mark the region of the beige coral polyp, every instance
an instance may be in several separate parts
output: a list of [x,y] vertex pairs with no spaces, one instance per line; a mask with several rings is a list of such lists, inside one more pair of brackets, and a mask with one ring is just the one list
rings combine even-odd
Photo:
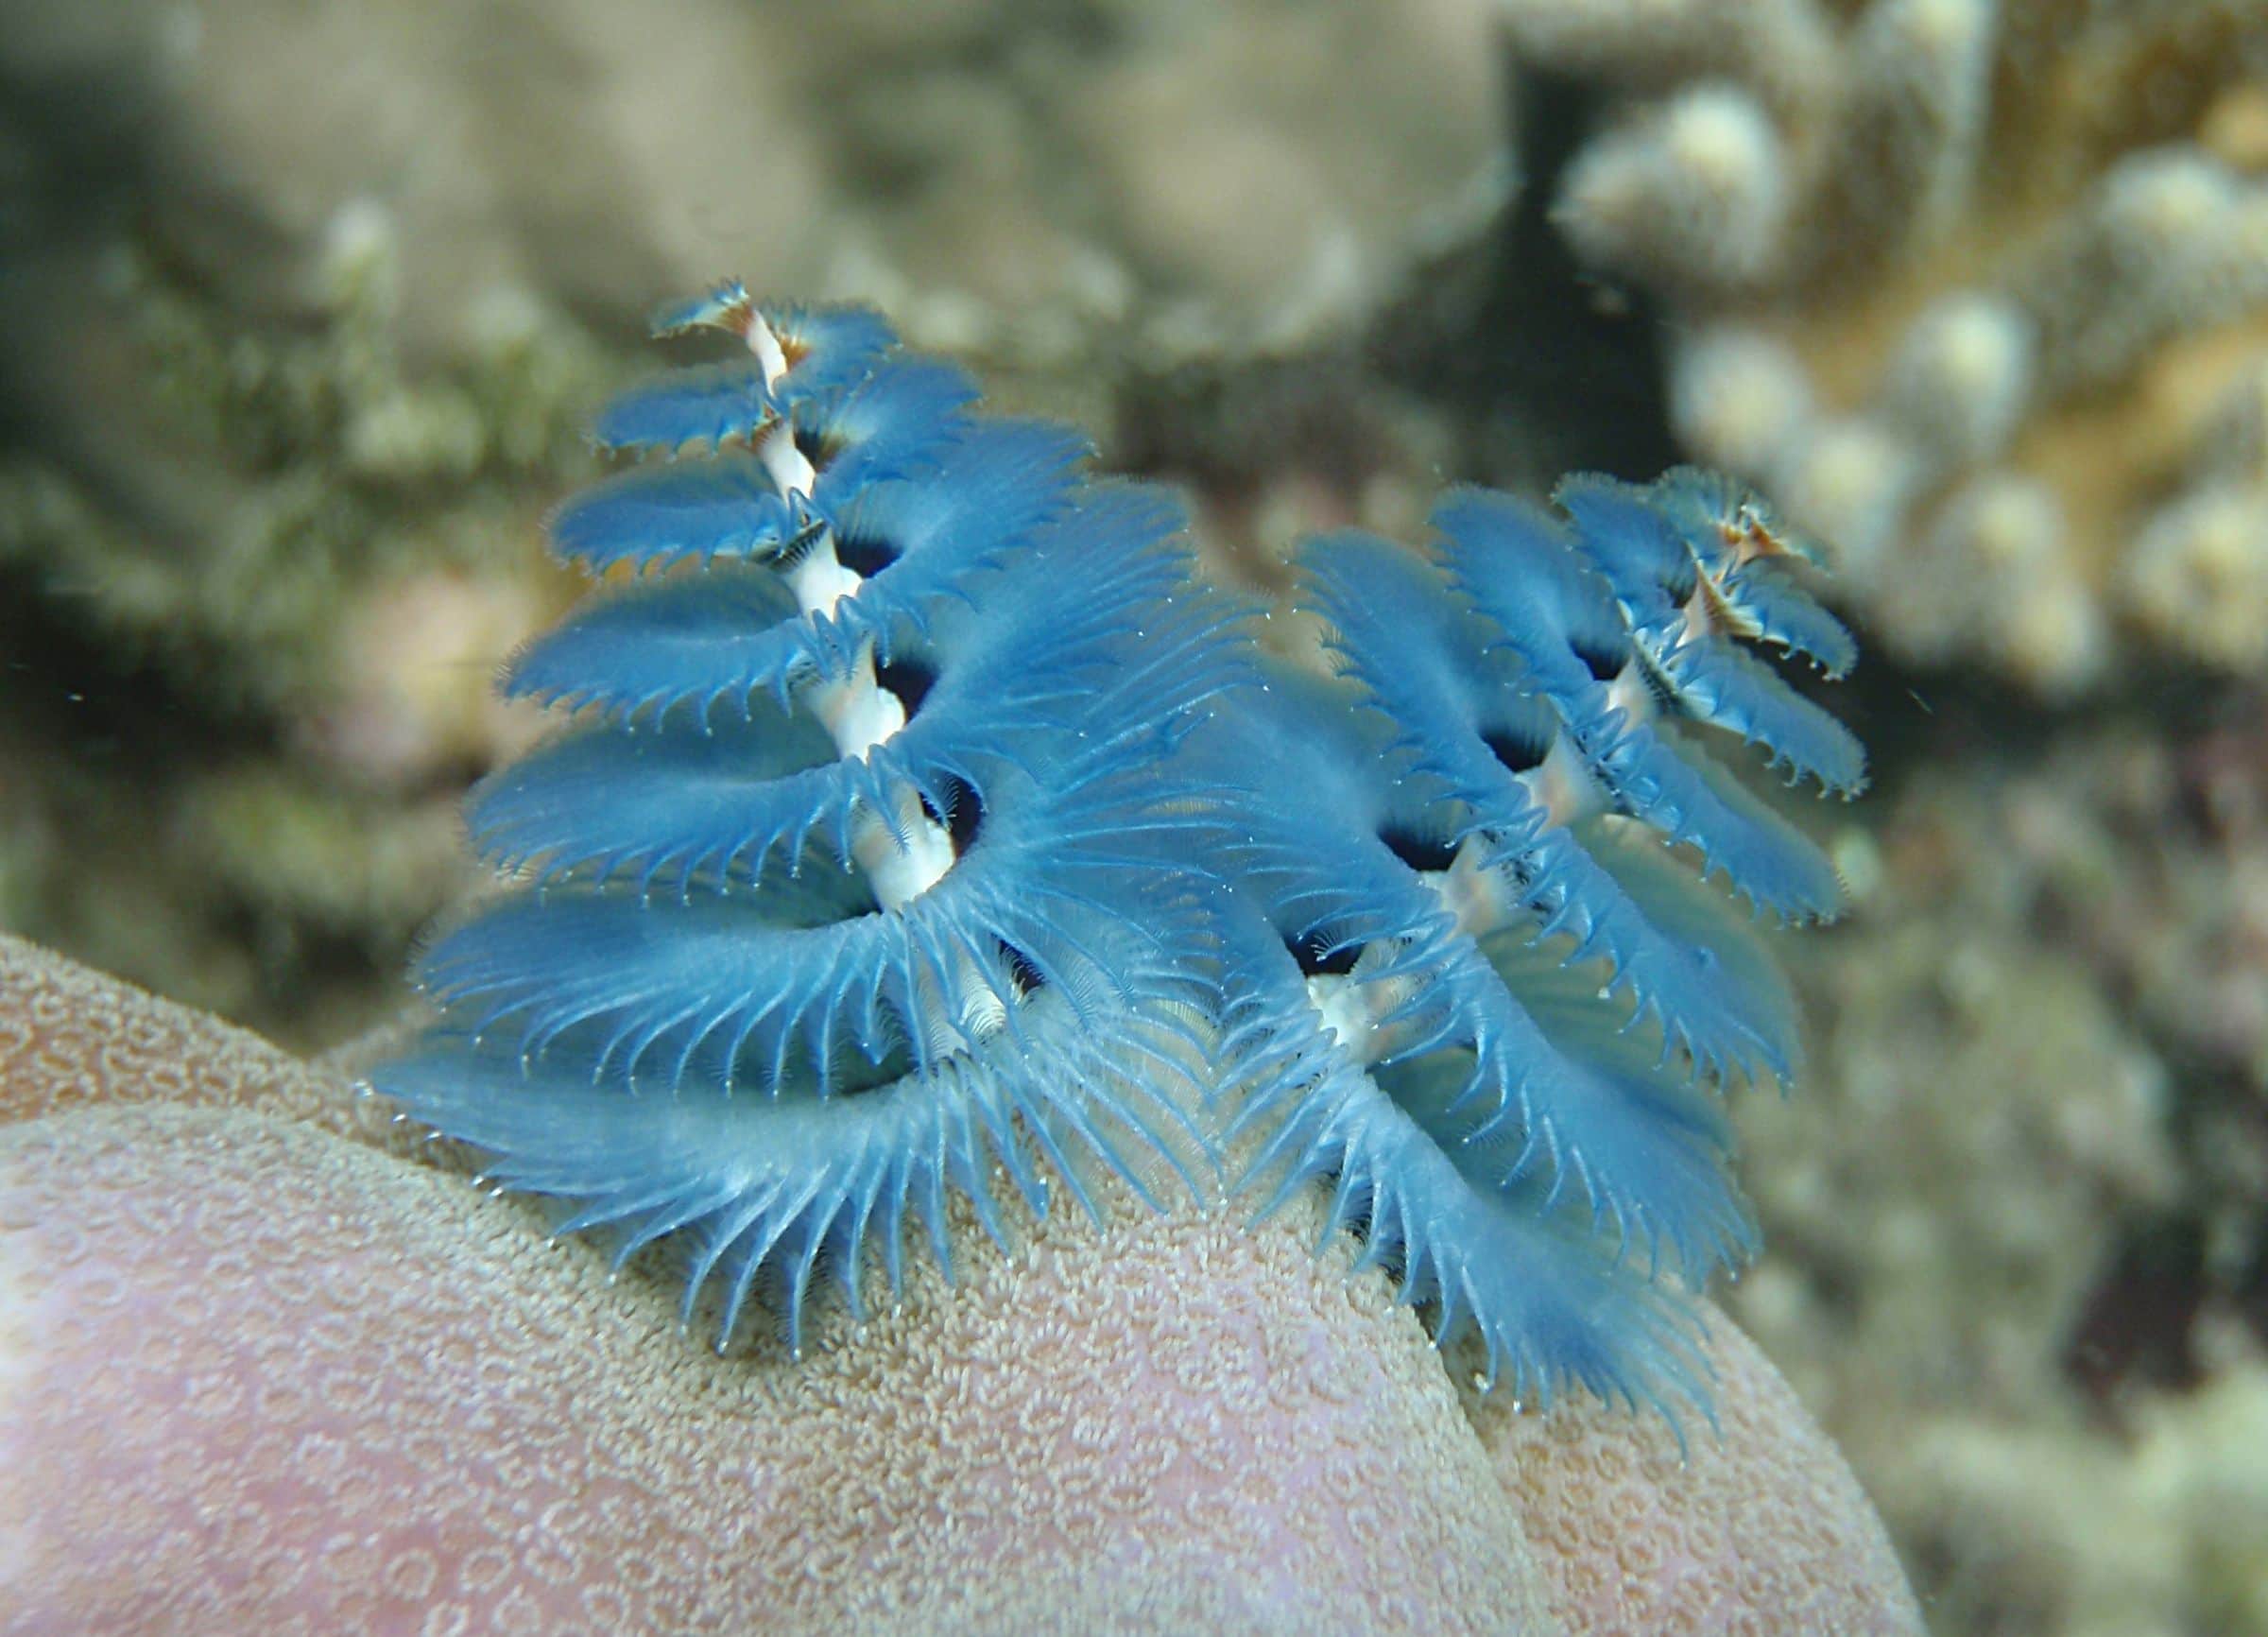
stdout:
[[[768,1353],[718,1360],[679,1334],[664,1284],[634,1274],[611,1284],[593,1247],[547,1243],[532,1214],[355,1136],[340,1086],[237,1033],[0,940],[0,1260],[13,1269],[12,1396],[0,1399],[0,1542],[15,1543],[0,1630],[656,1631],[878,1632],[1595,1632],[1759,1630],[1918,1631],[1881,1529],[1835,1455],[1757,1354],[1718,1324],[1724,1444],[1698,1426],[1690,1465],[1666,1459],[1659,1427],[1595,1409],[1515,1418],[1502,1399],[1468,1413],[1418,1324],[1376,1275],[1349,1279],[1346,1249],[1311,1256],[1312,1207],[1251,1232],[1235,1214],[1117,1208],[1102,1231],[1068,1212],[1023,1229],[1005,1257],[963,1235],[957,1287],[920,1265],[902,1307],[854,1330],[839,1318],[801,1367]],[[179,1072],[156,1104],[110,1080],[173,1056]]]

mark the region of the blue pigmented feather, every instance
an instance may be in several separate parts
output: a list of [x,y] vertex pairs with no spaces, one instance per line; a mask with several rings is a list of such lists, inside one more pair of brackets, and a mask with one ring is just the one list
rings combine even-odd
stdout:
[[[1564,729],[1570,756],[1606,791],[1614,811],[1643,821],[1671,843],[1693,846],[1709,873],[1721,873],[1758,906],[1784,917],[1826,917],[1840,905],[1841,885],[1829,862],[1801,834],[1687,747],[1670,724],[1644,717],[1645,687],[1631,682],[1641,669],[1641,641],[1593,557],[1594,536],[1506,497],[1464,491],[1452,493],[1434,513],[1452,583],[1495,628],[1503,646],[1520,658]],[[1620,515],[1592,513],[1613,541],[1626,542]]]
[[503,687],[558,709],[560,732],[475,790],[468,814],[474,847],[516,885],[430,949],[417,974],[440,1021],[374,1084],[416,1119],[476,1150],[498,1185],[558,1200],[562,1231],[610,1235],[618,1261],[661,1247],[684,1266],[684,1310],[729,1342],[759,1307],[800,1348],[810,1301],[832,1286],[853,1314],[902,1282],[909,1241],[949,1267],[948,1199],[957,1194],[999,1240],[1007,1198],[1042,1212],[1058,1188],[1091,1211],[1098,1170],[1155,1205],[1228,1186],[1262,1216],[1313,1185],[1444,1341],[1474,1335],[1495,1380],[1539,1404],[1573,1388],[1669,1414],[1708,1400],[1691,1290],[1755,1253],[1755,1226],[1731,1180],[1724,1092],[1796,1071],[1793,998],[1735,895],[1785,920],[1830,915],[1840,887],[1819,850],[1705,752],[1710,734],[1837,794],[1864,784],[1857,743],[1761,657],[1772,649],[1841,675],[1853,648],[1801,579],[1808,548],[1736,484],[1683,469],[1647,487],[1572,477],[1555,514],[1477,489],[1443,498],[1429,554],[1352,531],[1307,543],[1293,601],[1326,633],[1320,669],[1263,656],[1245,606],[1198,580],[1171,496],[1083,474],[1087,440],[1065,427],[985,416],[963,371],[904,352],[871,312],[758,303],[734,281],[658,316],[656,332],[721,331],[748,353],[636,387],[598,417],[603,444],[652,456],[561,507],[550,528],[558,555],[614,582],[511,661]]
[[1848,731],[1737,645],[1727,632],[1741,630],[1736,604],[1725,591],[1729,576],[1711,576],[1711,565],[1680,530],[1659,491],[1587,474],[1562,482],[1557,498],[1573,517],[1590,555],[1609,583],[1632,629],[1633,649],[1684,713],[1732,731],[1767,751],[1774,763],[1842,795],[1855,794],[1864,784],[1864,752]]
[[1819,565],[1821,553],[1810,541],[1782,525],[1762,498],[1727,476],[1692,468],[1675,468],[1653,487],[1653,499],[1698,572],[1695,589],[1704,593],[1718,626],[1809,659],[1830,679],[1845,676],[1857,660],[1856,643],[1847,629],[1803,589],[1801,574]]

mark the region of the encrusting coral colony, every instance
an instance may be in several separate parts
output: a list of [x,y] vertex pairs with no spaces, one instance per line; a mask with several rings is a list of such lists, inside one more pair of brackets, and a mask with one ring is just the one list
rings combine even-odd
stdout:
[[1319,622],[1327,666],[1295,665],[1263,638],[1285,622],[1194,578],[1176,504],[1153,489],[1082,476],[1083,439],[1053,424],[986,416],[962,371],[903,351],[870,312],[757,305],[733,283],[662,319],[663,334],[711,326],[746,340],[747,358],[672,372],[614,401],[596,428],[612,449],[657,455],[566,505],[551,529],[558,553],[612,583],[509,666],[505,688],[574,712],[562,734],[490,778],[471,801],[472,837],[516,885],[430,950],[420,972],[440,1021],[372,1083],[410,1117],[475,1150],[495,1185],[566,1201],[563,1231],[610,1230],[624,1260],[665,1239],[686,1253],[685,1316],[708,1312],[726,1346],[758,1300],[798,1349],[814,1286],[833,1283],[855,1313],[923,1231],[941,1260],[952,1192],[998,1237],[1003,1181],[1035,1210],[1103,1165],[1136,1189],[1241,1193],[1263,1214],[1314,1179],[1443,1342],[1477,1332],[1488,1378],[1535,1402],[1574,1384],[1627,1403],[1708,1404],[1696,1314],[1676,1292],[1751,1252],[1755,1231],[1730,1180],[1720,1092],[1794,1070],[1792,1002],[1744,910],[1805,921],[1835,910],[1837,875],[1807,839],[1702,752],[1704,737],[1747,740],[1790,778],[1848,795],[1864,781],[1856,741],[1752,651],[1768,645],[1841,674],[1852,643],[1803,589],[1800,543],[1737,485],[1682,469],[1647,487],[1577,476],[1559,490],[1560,517],[1483,490],[1449,494],[1425,554],[1357,532],[1308,543],[1293,618]]
[[2093,682],[2122,645],[2142,644],[2215,666],[2256,673],[2268,660],[2268,454],[2259,431],[2268,385],[2268,60],[2250,2],[1879,0],[1847,10],[1816,0],[1644,5],[1499,0],[1522,55],[1631,94],[1629,104],[1580,151],[1560,181],[1556,219],[1588,264],[1655,290],[1676,320],[1669,366],[1672,422],[1691,454],[1768,486],[1796,521],[1837,544],[1846,585],[1893,646],[1924,663],[1962,654],[2051,695]]

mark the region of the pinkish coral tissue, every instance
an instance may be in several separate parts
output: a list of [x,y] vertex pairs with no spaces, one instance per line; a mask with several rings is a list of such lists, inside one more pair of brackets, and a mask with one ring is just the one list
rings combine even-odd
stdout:
[[1921,1623],[1878,1520],[1838,1455],[1744,1337],[1711,1318],[1718,1427],[1692,1426],[1687,1459],[1658,1421],[1573,1403],[1542,1417],[1465,1392],[1379,1275],[1310,1254],[1316,1216],[1248,1230],[1236,1213],[1116,1211],[1102,1229],[1065,1213],[1023,1228],[1010,1255],[969,1242],[954,1285],[925,1273],[898,1310],[834,1329],[809,1358],[716,1357],[678,1333],[671,1293],[634,1276],[611,1284],[591,1246],[549,1243],[526,1207],[488,1198],[371,1128],[340,1078],[216,1023],[0,938],[0,1632],[449,1632],[1302,1633],[1914,1633]]

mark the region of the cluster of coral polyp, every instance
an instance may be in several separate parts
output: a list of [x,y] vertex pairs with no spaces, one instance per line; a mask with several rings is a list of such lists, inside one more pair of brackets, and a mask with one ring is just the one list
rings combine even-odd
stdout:
[[1685,470],[1650,486],[1570,478],[1556,515],[1479,490],[1443,500],[1430,556],[1357,532],[1308,543],[1296,610],[1324,627],[1330,663],[1303,670],[1270,656],[1256,634],[1266,615],[1199,583],[1170,496],[1082,474],[1083,439],[1058,426],[985,415],[959,370],[905,353],[871,313],[757,306],[734,284],[663,319],[662,330],[723,329],[747,351],[635,388],[598,417],[601,441],[649,459],[567,504],[550,531],[559,555],[615,582],[515,659],[506,688],[573,713],[561,732],[474,794],[472,836],[517,886],[431,950],[421,974],[442,1020],[376,1087],[438,1132],[479,1150],[495,1183],[569,1202],[566,1226],[683,1251],[687,1315],[713,1299],[722,1340],[761,1308],[799,1349],[813,1290],[897,1288],[909,1236],[945,1255],[950,1194],[998,1237],[1007,1191],[1033,1211],[1107,1167],[1142,1193],[1182,1187],[1269,1211],[1314,1180],[1445,1342],[1470,1332],[1523,1400],[1573,1385],[1632,1402],[1706,1401],[1696,1314],[1676,1291],[1751,1253],[1755,1229],[1729,1176],[1721,1092],[1794,1068],[1792,1003],[1737,899],[1783,921],[1831,914],[1841,887],[1820,852],[1710,758],[1706,741],[1757,746],[1777,771],[1847,795],[1864,780],[1857,743],[1755,653],[1766,645],[1840,674],[1852,643],[1804,590],[1800,543],[1737,485]]
[[2246,0],[2189,4],[1878,0],[1849,8],[1811,0],[1499,0],[1523,54],[1609,86],[1624,97],[1559,179],[1555,218],[1589,264],[1656,291],[1675,322],[1670,363],[1674,429],[1692,454],[1769,486],[1795,519],[1838,545],[1849,592],[1895,646],[1914,659],[1976,658],[2048,694],[2086,685],[2122,646],[2139,642],[2228,669],[2268,669],[2268,26]]

